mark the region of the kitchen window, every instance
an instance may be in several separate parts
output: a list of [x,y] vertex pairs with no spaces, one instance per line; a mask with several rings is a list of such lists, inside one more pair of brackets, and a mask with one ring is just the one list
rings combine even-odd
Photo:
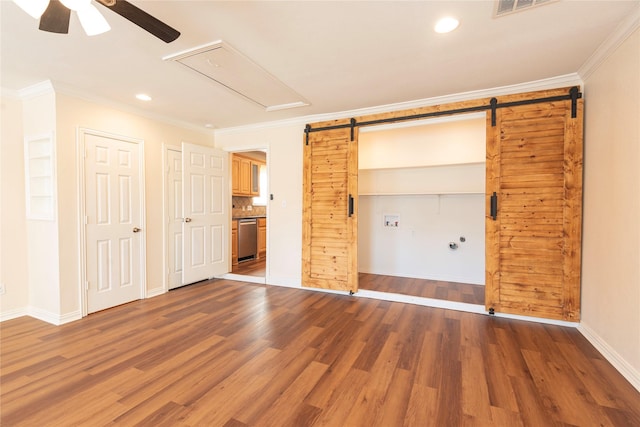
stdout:
[[253,198],[253,205],[258,206],[267,206],[267,169],[266,165],[262,164],[259,167],[259,186],[260,192],[259,196]]

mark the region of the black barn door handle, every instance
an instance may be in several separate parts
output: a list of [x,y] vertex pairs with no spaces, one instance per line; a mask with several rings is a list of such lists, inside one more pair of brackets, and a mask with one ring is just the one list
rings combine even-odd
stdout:
[[497,196],[496,192],[493,192],[493,193],[490,200],[490,214],[493,220],[497,220],[497,213],[498,205]]
[[348,216],[351,217],[354,213],[354,199],[351,194],[349,194],[348,205]]

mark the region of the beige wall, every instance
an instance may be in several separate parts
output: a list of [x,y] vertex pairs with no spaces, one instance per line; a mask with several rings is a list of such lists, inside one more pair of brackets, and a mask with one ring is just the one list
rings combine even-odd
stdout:
[[[23,102],[3,98],[2,137],[2,280],[7,285],[7,292],[2,298],[3,318],[7,311],[21,311],[54,322],[63,322],[70,318],[77,317],[81,311],[80,298],[78,235],[77,131],[80,127],[143,140],[145,161],[146,247],[147,251],[146,272],[147,294],[163,293],[163,179],[162,150],[163,144],[179,146],[183,142],[213,146],[214,138],[211,132],[184,128],[58,93],[39,96]],[[24,196],[23,135],[54,130],[56,138],[57,207],[56,221],[26,221]],[[21,116],[24,109],[24,130]]]
[[4,316],[23,309],[28,305],[29,296],[27,258],[27,244],[26,239],[27,231],[24,186],[24,164],[22,160],[24,151],[22,125],[22,104],[18,99],[2,94],[0,116],[1,122],[0,163],[0,282],[4,285],[5,294],[0,296],[0,310]]
[[147,293],[160,293],[163,285],[163,169],[162,150],[163,144],[180,146],[181,142],[213,146],[213,135],[203,129],[202,132],[186,129],[93,103],[69,96],[58,94],[57,98],[58,186],[60,229],[60,253],[61,313],[68,313],[79,309],[78,256],[78,215],[76,167],[78,153],[76,151],[76,131],[80,127],[144,140],[144,150],[146,222],[146,243],[147,259],[146,263]]
[[459,164],[481,162],[485,162],[486,152],[486,121],[484,113],[469,115],[461,115],[450,117],[445,120],[439,119],[424,120],[420,126],[404,126],[379,129],[379,127],[364,128],[360,130],[358,141],[358,155],[359,169],[391,168]]
[[583,255],[582,280],[582,324],[599,337],[608,348],[622,358],[640,381],[640,77],[640,29],[636,31],[585,80],[585,134]]
[[[30,313],[42,319],[53,322],[58,322],[60,302],[58,236],[58,217],[55,213],[50,220],[42,220],[27,218],[27,262],[29,271],[28,278]],[[39,138],[44,135],[51,135],[55,141],[55,133],[56,113],[55,109],[56,97],[52,87],[48,85],[42,85],[40,93],[27,96],[22,104],[23,118],[23,130],[25,139]],[[56,169],[53,165],[52,177],[55,181]],[[54,141],[53,157],[55,160],[56,152]],[[24,157],[16,160],[24,162]],[[56,203],[54,190],[54,210]],[[24,187],[20,190],[25,193]]]

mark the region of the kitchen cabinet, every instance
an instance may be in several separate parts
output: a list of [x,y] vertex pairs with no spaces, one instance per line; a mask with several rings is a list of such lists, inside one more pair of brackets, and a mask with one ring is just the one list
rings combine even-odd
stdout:
[[240,192],[240,158],[234,155],[232,157],[232,171],[231,175],[232,185],[232,194],[235,195]]
[[251,161],[246,158],[240,158],[239,184],[239,189],[238,191],[239,195],[250,196],[251,194]]
[[232,249],[231,254],[232,252],[232,265],[235,265],[234,266],[238,264],[238,221],[236,220],[232,220],[231,232],[232,246],[231,244]]
[[236,154],[234,154],[232,158],[232,195],[237,196],[250,197],[259,196],[260,192],[260,178],[259,180],[260,166],[265,163]]
[[251,187],[250,191],[252,196],[260,196],[260,163],[256,161],[251,161]]
[[267,233],[266,218],[258,218],[258,234],[257,238],[258,252],[258,259],[262,259],[266,257],[266,235]]

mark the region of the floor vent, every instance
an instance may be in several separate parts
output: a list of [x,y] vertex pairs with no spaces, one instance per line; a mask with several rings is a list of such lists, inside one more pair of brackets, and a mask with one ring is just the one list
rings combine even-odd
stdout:
[[495,17],[503,16],[509,14],[523,10],[529,9],[533,7],[539,6],[557,1],[558,0],[496,0],[496,8],[494,14]]

